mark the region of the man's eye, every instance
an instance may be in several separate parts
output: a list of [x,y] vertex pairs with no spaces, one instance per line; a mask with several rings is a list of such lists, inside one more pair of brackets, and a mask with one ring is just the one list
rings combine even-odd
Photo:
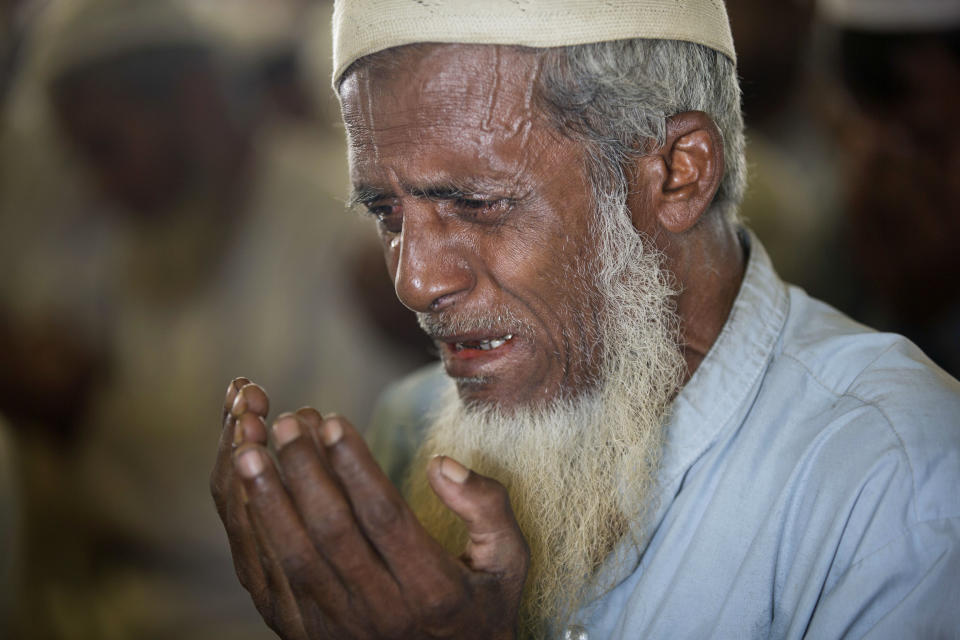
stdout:
[[466,198],[462,197],[455,199],[454,204],[458,210],[468,217],[473,218],[477,218],[500,214],[508,209],[510,202],[508,198]]
[[402,228],[402,214],[400,205],[389,203],[385,204],[371,203],[366,205],[368,212],[376,218],[382,229],[390,233],[399,233]]

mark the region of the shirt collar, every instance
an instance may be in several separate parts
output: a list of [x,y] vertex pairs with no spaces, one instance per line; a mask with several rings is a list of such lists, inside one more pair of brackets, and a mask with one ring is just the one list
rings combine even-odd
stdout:
[[754,395],[785,324],[789,303],[786,287],[774,271],[770,258],[752,232],[741,230],[740,239],[749,256],[742,283],[724,327],[698,368],[673,402],[666,429],[666,442],[659,475],[664,501],[669,502],[671,489],[697,459],[712,446]]

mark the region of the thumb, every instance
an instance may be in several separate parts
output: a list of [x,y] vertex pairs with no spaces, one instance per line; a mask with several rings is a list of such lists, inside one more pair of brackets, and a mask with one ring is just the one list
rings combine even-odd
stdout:
[[455,460],[445,456],[435,456],[428,465],[427,475],[432,488],[442,502],[464,522],[469,538],[464,559],[473,570],[486,572],[518,580],[522,584],[525,578],[529,562],[529,550],[514,516],[506,489],[499,482],[471,471]]

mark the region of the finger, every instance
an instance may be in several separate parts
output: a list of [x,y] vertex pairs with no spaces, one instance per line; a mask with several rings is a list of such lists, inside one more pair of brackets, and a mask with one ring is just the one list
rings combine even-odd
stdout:
[[323,418],[319,411],[311,407],[304,407],[294,412],[304,429],[310,436],[313,443],[321,453],[320,458],[325,466],[329,471],[329,466],[323,452],[325,448],[322,441],[321,431],[323,423]]
[[258,445],[245,444],[238,449],[234,456],[234,466],[246,492],[248,513],[259,523],[257,537],[260,547],[268,551],[266,557],[280,567],[297,601],[305,603],[316,602],[320,608],[328,612],[344,611],[348,605],[347,593],[327,563],[317,552],[296,509],[282,483],[275,467],[265,449]]
[[[259,557],[258,567],[262,576],[262,593],[251,592],[256,608],[267,623],[280,637],[291,640],[304,640],[308,638],[298,604],[281,566],[275,555],[268,545],[264,545],[257,543],[257,550]],[[257,541],[266,539],[265,527],[255,512],[249,512],[245,509]]]
[[[245,389],[250,389],[249,393],[256,396],[254,406],[260,408],[267,406],[266,394],[258,387],[245,378],[236,378],[228,387],[224,405],[225,413],[218,445],[217,457],[210,478],[210,490],[222,519],[225,519],[226,502],[233,478],[233,466],[231,457],[234,450],[242,441],[266,443],[266,431],[261,418],[251,413],[243,413],[233,414],[233,408],[237,406],[237,402],[243,395]],[[244,400],[243,407],[247,404]]]
[[239,390],[245,385],[250,384],[250,380],[244,377],[238,377],[233,379],[228,386],[222,410],[222,420],[226,418],[230,413],[234,401]]
[[232,464],[230,460],[233,450],[243,441],[266,443],[266,430],[250,419],[243,425],[237,426],[238,420],[249,408],[250,412],[265,417],[269,407],[269,400],[262,388],[250,382],[247,378],[240,377],[233,380],[228,387],[224,403],[223,422],[218,447],[218,453],[213,472],[211,476],[210,485],[214,498],[218,501],[218,495],[224,495],[227,480],[232,476]]
[[230,464],[224,464],[229,461],[230,452],[235,438],[234,427],[236,418],[232,415],[231,410],[242,386],[250,384],[248,378],[238,377],[231,381],[227,389],[222,410],[220,439],[218,445],[218,454],[213,475],[211,477],[211,488],[213,488],[213,478],[217,475],[218,469],[229,468]]
[[219,513],[227,534],[235,571],[241,584],[251,595],[259,611],[269,605],[270,597],[269,580],[261,559],[263,552],[259,547],[255,530],[247,512],[245,491],[239,480],[234,476],[223,510]]
[[234,439],[231,447],[234,449],[245,443],[254,443],[264,445],[268,442],[267,430],[264,419],[262,416],[249,412],[245,412],[237,418],[234,430]]
[[246,515],[244,489],[234,474],[232,457],[236,439],[233,434],[265,432],[265,427],[262,423],[262,419],[251,414],[244,414],[232,429],[224,429],[222,436],[217,458],[210,480],[210,489],[219,515],[227,533],[238,574],[244,585],[257,582],[256,576],[246,579],[251,567],[256,564],[257,553],[252,531]]
[[269,398],[263,388],[253,382],[240,387],[230,411],[234,417],[238,417],[246,412],[250,412],[265,418],[269,411]]
[[298,414],[283,414],[274,424],[272,432],[284,483],[315,547],[325,557],[348,590],[358,595],[362,593],[367,599],[391,597],[396,594],[396,586],[385,567],[360,530],[351,507],[340,485],[331,474],[330,470],[308,432],[310,427]]
[[262,418],[250,413],[244,413],[237,419],[228,417],[230,424],[226,425],[222,431],[218,447],[217,457],[210,478],[210,490],[219,514],[226,524],[227,499],[235,484],[232,457],[234,451],[243,442],[265,444],[267,440],[266,427]]
[[465,558],[472,569],[500,575],[523,582],[529,562],[529,550],[513,514],[508,495],[504,487],[494,480],[472,472],[455,460],[445,456],[436,456],[428,463],[427,476],[433,490],[444,504],[463,520],[469,537]]
[[461,568],[422,527],[399,493],[377,464],[359,433],[343,417],[334,416],[324,419],[321,436],[331,466],[341,483],[361,529],[387,565],[391,573],[406,593],[413,594],[422,599],[437,593],[450,593],[460,582]]
[[250,413],[244,413],[237,419],[231,419],[232,425],[222,431],[215,465],[210,477],[210,490],[222,519],[226,521],[226,502],[232,491],[236,490],[239,485],[235,482],[234,467],[232,457],[236,448],[245,441],[255,443],[266,442],[266,428],[262,418]]
[[[251,594],[259,610],[267,606],[268,584],[260,560],[260,552],[247,514],[243,487],[233,472],[232,454],[235,440],[234,433],[240,433],[253,428],[244,424],[252,421],[263,422],[260,418],[251,414],[244,414],[238,424],[229,412],[224,420],[228,422],[223,429],[216,462],[210,478],[210,487],[217,511],[226,531],[236,574],[240,582]],[[230,402],[230,390],[226,402]]]
[[260,386],[253,383],[249,383],[239,388],[230,411],[230,419],[235,421],[233,436],[232,448],[235,449],[243,443],[250,443],[267,444],[267,434],[264,421],[269,410],[269,398],[264,390]]
[[[237,417],[231,412],[243,388],[251,385],[249,378],[237,377],[228,386],[222,410],[222,426],[216,461],[210,479],[210,487],[219,516],[225,527],[236,573],[241,584],[251,595],[256,606],[267,618],[267,612],[276,607],[271,593],[275,589],[276,576],[268,572],[261,559],[263,552],[258,545],[256,535],[246,509],[246,498],[243,486],[234,474],[232,456],[234,450],[243,440],[266,442],[266,430],[261,417],[251,413],[239,413]],[[264,393],[255,407],[260,408],[266,406]]]

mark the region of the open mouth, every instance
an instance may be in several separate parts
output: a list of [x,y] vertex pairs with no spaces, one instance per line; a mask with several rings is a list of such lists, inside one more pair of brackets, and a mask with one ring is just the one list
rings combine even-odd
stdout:
[[488,379],[509,369],[509,363],[517,364],[516,348],[523,339],[518,333],[506,333],[501,335],[476,333],[472,335],[449,336],[446,341],[441,342],[444,366],[448,375],[456,380],[471,379]]
[[458,342],[453,343],[453,347],[454,351],[458,352],[469,349],[484,351],[489,351],[501,347],[513,338],[513,334],[507,334],[501,337],[485,340]]

